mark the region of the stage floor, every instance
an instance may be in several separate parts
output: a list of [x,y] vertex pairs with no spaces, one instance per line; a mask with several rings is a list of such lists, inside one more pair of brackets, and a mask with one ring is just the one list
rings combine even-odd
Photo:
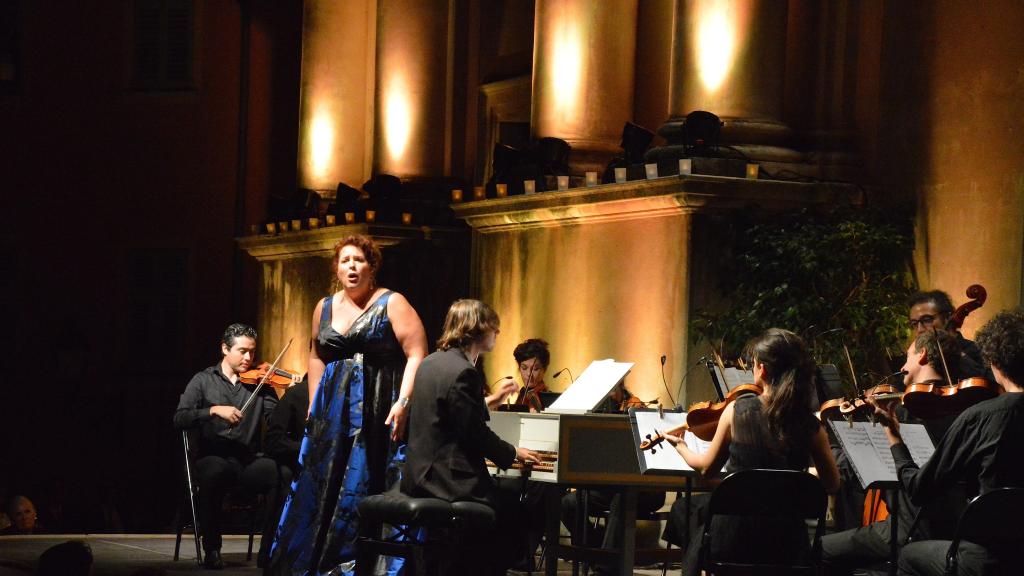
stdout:
[[[94,555],[94,576],[128,576],[141,568],[163,568],[169,576],[184,574],[219,574],[225,576],[251,576],[260,574],[255,559],[259,541],[254,542],[253,561],[246,561],[247,536],[224,536],[222,552],[227,568],[221,571],[207,571],[196,565],[193,540],[187,536],[182,541],[180,558],[177,562],[173,561],[175,535],[42,535],[37,536],[10,536],[0,537],[0,576],[27,576],[33,574],[38,557],[49,547],[68,540],[81,540],[88,543]],[[633,574],[653,576],[662,574],[660,567],[637,569]],[[571,563],[559,562],[559,575],[572,574]],[[678,576],[681,571],[677,568],[667,573]],[[509,571],[509,575],[520,575],[526,572]]]

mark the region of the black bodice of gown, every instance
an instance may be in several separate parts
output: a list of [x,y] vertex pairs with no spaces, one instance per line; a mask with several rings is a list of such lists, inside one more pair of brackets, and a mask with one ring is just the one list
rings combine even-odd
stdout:
[[784,446],[771,435],[761,401],[757,396],[751,395],[742,397],[735,401],[733,425],[733,438],[729,448],[729,458],[727,472],[758,468],[763,469],[806,470],[809,462],[809,436],[806,441]]
[[316,344],[319,357],[326,364],[339,360],[352,358],[357,353],[363,354],[364,364],[378,366],[404,364],[405,358],[402,348],[396,337],[387,312],[387,303],[393,292],[388,291],[377,298],[363,314],[358,317],[344,334],[337,332],[331,325],[332,297],[325,298]]

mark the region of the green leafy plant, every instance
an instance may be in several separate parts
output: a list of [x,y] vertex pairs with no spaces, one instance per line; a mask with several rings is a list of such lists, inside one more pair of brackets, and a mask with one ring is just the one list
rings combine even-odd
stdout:
[[719,290],[729,303],[724,310],[697,310],[692,326],[697,342],[706,341],[725,358],[738,358],[748,340],[770,327],[782,327],[804,335],[819,363],[836,363],[848,386],[853,389],[843,344],[849,349],[861,387],[874,383],[861,381],[868,372],[867,380],[898,370],[892,359],[901,355],[907,332],[907,299],[916,287],[911,270],[914,231],[909,217],[850,208],[823,214],[805,210],[763,222],[737,224],[731,229],[726,249],[732,256],[722,259]]

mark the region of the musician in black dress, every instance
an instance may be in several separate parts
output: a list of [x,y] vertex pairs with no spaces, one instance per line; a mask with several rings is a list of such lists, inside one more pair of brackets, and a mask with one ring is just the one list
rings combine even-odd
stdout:
[[[815,366],[799,336],[789,331],[772,328],[750,344],[755,380],[763,389],[763,394],[742,396],[725,408],[708,450],[704,453],[693,452],[680,437],[665,435],[689,465],[704,475],[716,474],[728,462],[727,472],[753,468],[795,470],[805,470],[812,460],[826,492],[834,493],[839,487],[838,470],[829,447],[827,435],[810,408]],[[742,519],[715,517],[711,528],[713,532],[711,557],[740,562],[775,562],[789,564],[804,559],[809,550],[806,526],[802,521],[783,524],[749,523]],[[695,498],[689,524],[691,536],[685,553],[684,574],[694,576],[700,573],[697,563],[707,497]],[[685,513],[681,501],[676,501],[681,505],[673,507],[674,515]],[[762,537],[770,531],[772,538]]]

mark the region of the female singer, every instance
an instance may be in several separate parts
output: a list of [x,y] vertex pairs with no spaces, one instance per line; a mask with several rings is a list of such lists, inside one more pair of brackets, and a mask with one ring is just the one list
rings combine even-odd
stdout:
[[398,480],[401,465],[399,447],[407,421],[407,408],[418,366],[426,354],[427,346],[423,324],[407,300],[400,294],[378,286],[375,279],[381,264],[381,252],[371,238],[356,234],[335,244],[334,270],[341,289],[317,304],[312,317],[313,344],[308,368],[311,408],[299,459],[302,473],[293,483],[281,517],[267,574],[317,573],[354,570],[358,502],[364,495],[384,492]]
[[[707,453],[699,454],[691,450],[679,437],[666,436],[689,465],[705,475],[717,473],[728,460],[728,472],[754,468],[805,470],[809,461],[813,461],[825,490],[833,494],[839,487],[838,469],[832,455],[826,433],[810,408],[815,366],[799,336],[786,330],[771,328],[750,344],[755,382],[763,387],[763,394],[742,397],[726,407]],[[800,560],[809,549],[805,524],[799,522],[781,527],[759,524],[755,527],[727,518],[716,517],[713,524],[712,557],[727,557],[738,562],[753,560],[786,563]],[[685,575],[697,575],[702,526],[703,506],[695,506],[696,517],[691,517],[691,536],[684,563]],[[765,530],[771,530],[775,536],[769,539],[761,538]],[[680,513],[673,507],[673,515]]]

